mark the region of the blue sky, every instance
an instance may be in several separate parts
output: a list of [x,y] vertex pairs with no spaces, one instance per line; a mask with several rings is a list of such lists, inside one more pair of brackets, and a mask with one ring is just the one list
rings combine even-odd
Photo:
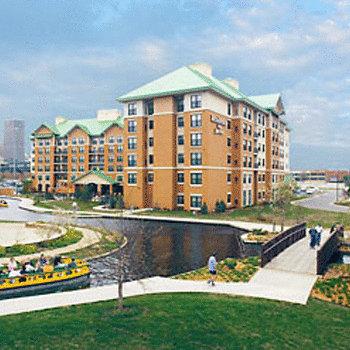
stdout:
[[350,0],[289,1],[277,0],[216,1],[212,0],[136,1],[106,0],[61,1],[0,0],[0,124],[5,118],[12,117],[26,119],[28,133],[43,121],[53,121],[55,116],[62,115],[73,118],[95,117],[96,109],[117,108],[116,97],[177,67],[204,60],[212,65],[214,75],[220,78],[231,77],[239,80],[242,91],[248,94],[279,92],[283,94],[288,121],[292,129],[292,168],[350,168],[350,48]]

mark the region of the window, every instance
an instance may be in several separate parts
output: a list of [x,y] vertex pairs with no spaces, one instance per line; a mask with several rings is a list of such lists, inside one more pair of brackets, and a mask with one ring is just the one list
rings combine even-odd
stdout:
[[118,155],[117,158],[117,162],[123,162],[123,157],[120,155]]
[[113,153],[114,151],[114,146],[108,146],[108,151],[109,153]]
[[123,167],[119,165],[119,166],[116,167],[116,171],[118,172],[122,172],[123,171]]
[[231,145],[231,138],[228,137],[227,140],[227,146],[230,147]]
[[202,173],[191,173],[191,182],[190,180],[191,185],[198,185],[202,184]]
[[[123,152],[123,146],[122,145],[118,145],[117,148],[117,152],[119,153]],[[135,141],[135,148],[136,146],[136,139]]]
[[118,136],[117,138],[117,142],[118,144],[122,144],[123,142],[123,137],[122,136]]
[[178,135],[178,145],[184,145],[184,136],[182,135]]
[[195,153],[191,153],[191,165],[202,165],[202,154],[197,152]]
[[183,206],[184,204],[184,195],[182,194],[178,194],[177,197],[177,205],[179,206]]
[[79,162],[82,162],[80,163],[84,162],[84,156],[80,156],[79,158]]
[[227,183],[231,183],[231,173],[227,173]]
[[114,162],[114,158],[113,155],[109,155],[111,156],[108,156],[108,162],[110,163]]
[[231,129],[231,122],[229,119],[227,122],[227,129]]
[[136,184],[137,182],[137,174],[135,173],[128,173],[128,184]]
[[136,161],[136,155],[128,155],[128,166],[136,166],[137,162]]
[[201,108],[202,106],[202,100],[201,95],[195,94],[197,95],[191,95],[191,108]]
[[84,153],[84,147],[79,147],[79,153]]
[[191,195],[191,208],[201,208],[202,204],[202,197],[198,195]]
[[227,155],[227,164],[231,164],[231,155]]
[[178,128],[180,128],[184,127],[184,117],[182,116],[178,116],[177,120]]
[[148,141],[148,143],[149,147],[153,147],[154,145],[154,138],[152,137],[150,137]]
[[228,103],[227,106],[227,114],[230,115],[231,115],[231,103]]
[[179,164],[183,164],[184,162],[184,154],[183,153],[179,153],[178,156],[178,162]]
[[177,96],[176,99],[176,108],[177,112],[183,112],[184,110],[184,96]]
[[111,144],[115,143],[115,138],[112,136],[110,136],[109,139],[109,143],[113,143]]
[[232,199],[231,193],[228,193],[227,196],[227,203],[230,204],[231,202],[231,197]]
[[84,166],[80,165],[82,166],[79,166],[79,171],[82,172],[84,171]]
[[200,114],[193,114],[192,116],[191,114],[191,118],[190,125],[192,127],[201,127],[202,125],[202,115]]
[[183,172],[179,172],[178,174],[177,172],[177,181],[179,184],[183,184],[184,182],[184,174]]
[[76,138],[72,138],[72,144],[75,145],[77,144],[77,142]]
[[129,116],[134,115],[138,114],[137,113],[137,110],[136,103],[129,103],[128,106],[128,114]]
[[154,105],[153,100],[149,100],[145,102],[145,114],[148,115],[153,115],[154,113]]
[[154,129],[154,121],[153,120],[149,120],[149,128],[150,130]]
[[128,140],[128,149],[131,150],[135,150],[137,147],[137,141],[136,137],[129,137]]
[[149,157],[149,164],[153,164],[154,162],[154,158],[153,154],[150,154]]
[[147,178],[147,182],[149,183],[153,183],[154,181],[154,173],[148,173]]
[[72,163],[76,163],[77,162],[77,158],[74,156],[70,159],[72,159]]
[[136,132],[136,130],[137,122],[134,120],[129,120],[128,123],[128,132]]
[[78,143],[79,141],[79,145],[83,145],[85,142],[86,141],[82,138],[79,138]]
[[191,136],[191,146],[201,146],[202,144],[202,134],[200,133],[192,133]]
[[108,172],[113,172],[114,171],[114,167],[111,165],[109,165],[108,168]]

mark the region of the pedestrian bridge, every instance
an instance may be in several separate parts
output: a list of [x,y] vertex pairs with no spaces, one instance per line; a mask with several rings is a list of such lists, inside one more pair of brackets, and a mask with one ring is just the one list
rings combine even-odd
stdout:
[[291,228],[282,233],[272,240],[264,244],[262,251],[262,266],[266,269],[283,271],[304,274],[309,274],[314,275],[322,273],[327,263],[337,249],[338,243],[336,233],[330,234],[324,231],[321,236],[321,242],[320,247],[316,247],[315,249],[311,249],[309,245],[309,236],[306,231],[306,224],[302,224]]

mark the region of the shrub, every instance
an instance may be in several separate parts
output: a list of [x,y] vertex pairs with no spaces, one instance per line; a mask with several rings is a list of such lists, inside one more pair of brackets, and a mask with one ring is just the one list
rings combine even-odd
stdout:
[[53,200],[54,199],[54,195],[52,193],[46,192],[44,196],[45,200]]
[[74,228],[68,228],[66,233],[62,236],[58,238],[51,240],[38,243],[42,248],[49,248],[51,249],[58,248],[70,245],[76,243],[81,240],[82,236],[83,238],[83,233],[80,231]]
[[225,202],[221,200],[222,201],[217,201],[215,207],[215,212],[218,213],[224,213],[226,210],[226,206]]
[[226,261],[225,264],[230,270],[234,270],[237,265],[237,262],[236,262],[232,260],[228,260],[230,261]]
[[202,203],[204,204],[201,206],[200,212],[203,216],[204,215],[208,214],[208,207],[206,203]]
[[2,246],[0,246],[0,257],[2,257],[6,255],[6,248]]
[[16,244],[12,246],[7,248],[7,253],[9,253],[11,255],[26,255],[33,254],[37,252],[37,246],[34,244]]
[[115,199],[116,199],[116,208],[119,209],[123,209],[124,207],[124,202],[123,197],[122,195],[118,195]]
[[80,188],[77,189],[75,193],[75,197],[84,201],[89,201],[93,198],[94,192],[94,190],[92,186],[84,186],[82,189]]
[[116,208],[117,201],[115,197],[110,197],[109,200],[109,208],[114,209]]

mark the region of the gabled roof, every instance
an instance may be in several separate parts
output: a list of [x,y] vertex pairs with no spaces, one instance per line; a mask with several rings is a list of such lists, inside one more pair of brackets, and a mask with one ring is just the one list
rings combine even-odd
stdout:
[[132,101],[160,96],[167,96],[177,94],[182,94],[197,91],[211,90],[229,99],[236,100],[242,100],[254,106],[259,109],[264,110],[264,108],[237,89],[226,83],[212,76],[205,75],[194,68],[190,66],[185,66],[169,73],[126,94],[120,96],[117,100],[121,102],[125,102]]
[[106,120],[91,119],[71,120],[66,120],[56,125],[52,126],[45,124],[41,125],[48,128],[59,137],[63,137],[67,135],[71,131],[75,128],[80,128],[85,131],[88,135],[93,136],[97,136],[102,134],[113,125],[123,128],[123,116],[116,119]]
[[281,94],[277,93],[275,94],[270,94],[254,96],[250,96],[248,97],[256,103],[260,105],[265,109],[275,111],[276,107],[278,104],[281,98]]
[[74,183],[85,177],[89,175],[95,175],[99,177],[103,180],[107,182],[112,185],[118,183],[118,181],[113,179],[112,177],[106,175],[100,170],[92,170],[75,179],[73,182]]

